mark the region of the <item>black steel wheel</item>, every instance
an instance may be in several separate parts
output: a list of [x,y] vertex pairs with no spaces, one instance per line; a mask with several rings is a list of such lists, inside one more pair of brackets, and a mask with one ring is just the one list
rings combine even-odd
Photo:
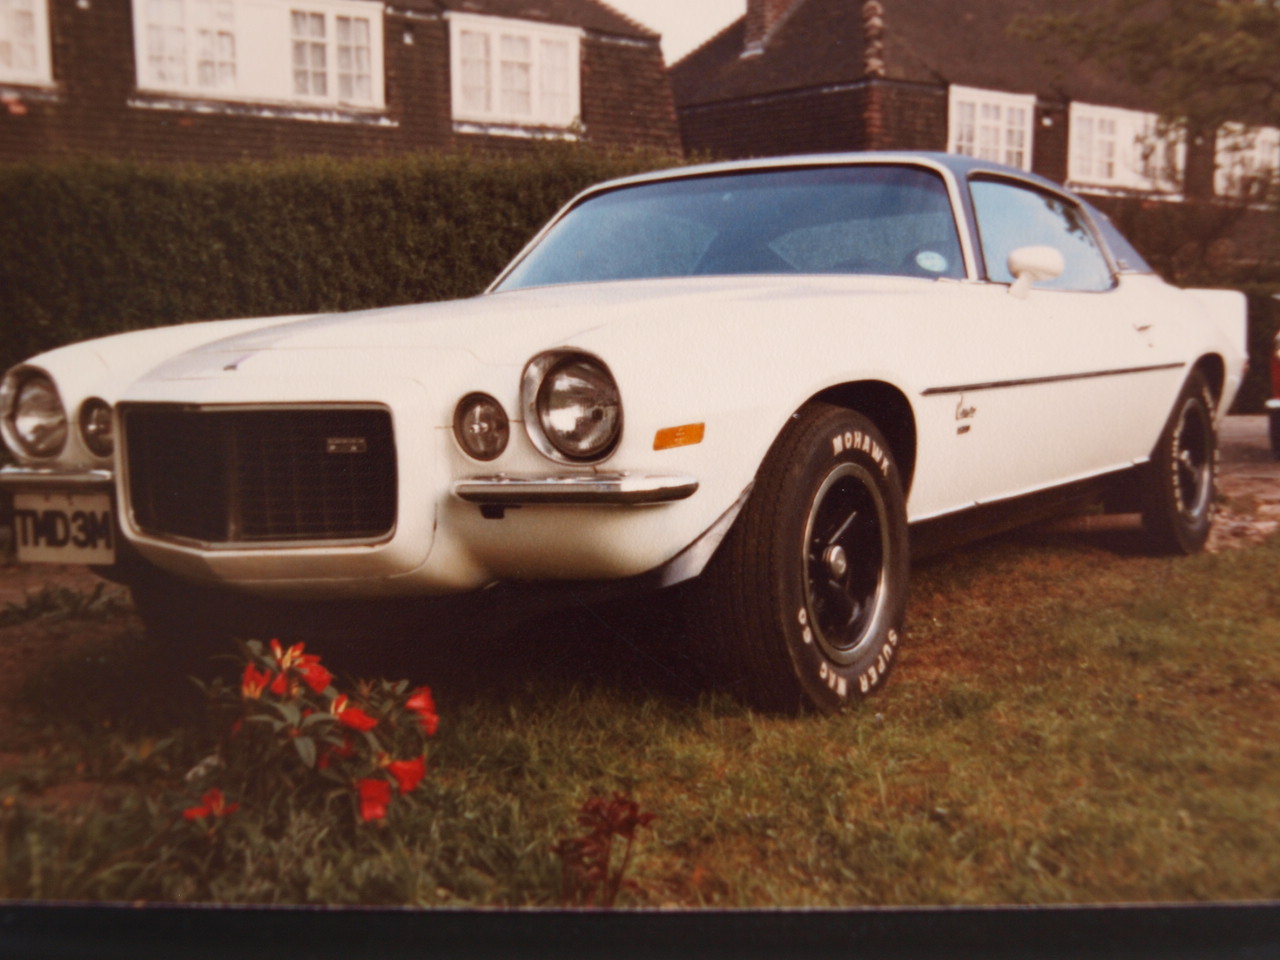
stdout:
[[1202,550],[1212,526],[1216,503],[1217,443],[1214,396],[1204,378],[1198,371],[1188,379],[1147,467],[1143,485],[1143,522],[1152,546],[1162,552],[1190,554]]
[[807,707],[832,712],[881,686],[897,654],[905,611],[909,562],[904,498],[893,452],[873,423],[857,412],[825,404],[813,404],[802,410],[777,440],[763,464],[745,508],[690,597],[692,620],[717,653],[717,676],[723,685],[760,709],[788,712]]

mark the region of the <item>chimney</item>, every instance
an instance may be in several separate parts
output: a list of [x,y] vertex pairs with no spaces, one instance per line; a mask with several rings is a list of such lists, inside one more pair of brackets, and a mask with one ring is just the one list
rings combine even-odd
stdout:
[[746,19],[745,45],[743,56],[757,55],[762,52],[769,37],[778,25],[802,0],[748,0]]

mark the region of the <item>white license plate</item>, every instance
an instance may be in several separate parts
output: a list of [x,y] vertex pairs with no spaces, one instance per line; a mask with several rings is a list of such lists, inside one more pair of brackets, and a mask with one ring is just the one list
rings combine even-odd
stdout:
[[15,493],[14,498],[14,533],[19,561],[106,565],[115,562],[115,528],[110,494],[105,493]]

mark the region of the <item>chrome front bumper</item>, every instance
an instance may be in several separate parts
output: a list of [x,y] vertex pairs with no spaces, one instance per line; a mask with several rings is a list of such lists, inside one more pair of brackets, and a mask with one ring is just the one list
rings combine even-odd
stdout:
[[0,491],[16,493],[31,492],[110,492],[114,486],[114,477],[112,471],[104,469],[64,470],[53,468],[6,466],[0,469]]
[[618,473],[567,476],[557,475],[527,477],[493,476],[471,478],[455,481],[452,488],[453,494],[464,501],[485,505],[516,506],[530,504],[608,504],[639,505],[669,502],[689,498],[698,488],[698,481],[689,475],[631,475]]
[[[496,505],[551,504],[609,504],[638,505],[670,502],[688,498],[698,489],[699,483],[694,477],[686,475],[633,475],[619,473],[566,476],[560,475],[517,477],[499,475],[456,480],[452,487],[453,494],[466,502]],[[87,492],[110,491],[114,485],[113,471],[105,469],[71,470],[36,467],[6,466],[0,469],[0,490],[8,492]]]

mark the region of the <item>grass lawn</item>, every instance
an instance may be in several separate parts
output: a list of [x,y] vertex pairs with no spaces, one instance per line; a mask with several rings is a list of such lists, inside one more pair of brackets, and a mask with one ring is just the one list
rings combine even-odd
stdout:
[[[1244,549],[1180,559],[1146,557],[1121,533],[1049,533],[1042,530],[994,540],[916,566],[906,645],[886,689],[838,718],[763,716],[699,687],[679,654],[658,654],[637,631],[585,619],[565,636],[547,628],[494,645],[482,684],[436,684],[427,663],[412,680],[436,685],[441,725],[431,745],[427,779],[384,820],[362,823],[345,800],[311,807],[282,798],[267,811],[245,803],[213,832],[180,817],[193,794],[182,778],[222,735],[191,682],[165,672],[125,615],[84,602],[70,612],[103,635],[80,655],[34,677],[11,710],[0,761],[0,898],[398,904],[422,906],[558,906],[566,899],[558,842],[584,832],[575,818],[589,798],[624,792],[655,820],[638,828],[618,906],[746,907],[1247,900],[1280,897],[1280,539]],[[101,617],[121,617],[118,629],[103,631]]]

